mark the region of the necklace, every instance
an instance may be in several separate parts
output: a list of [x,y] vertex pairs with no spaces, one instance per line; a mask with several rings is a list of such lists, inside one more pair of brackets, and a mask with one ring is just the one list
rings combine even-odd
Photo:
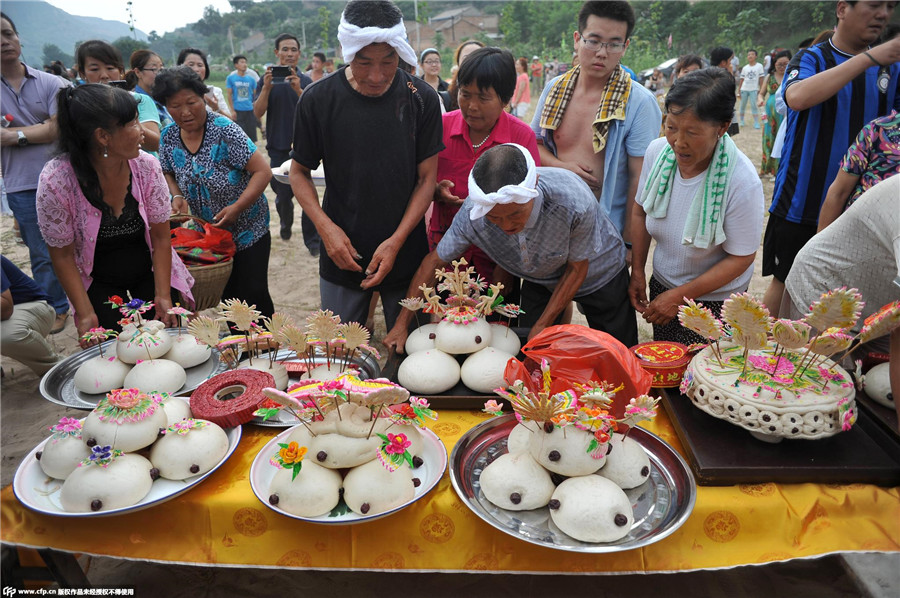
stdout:
[[489,138],[491,133],[492,133],[493,127],[491,129],[486,136],[482,141],[476,144],[473,143],[472,146],[473,149],[478,149],[486,143]]

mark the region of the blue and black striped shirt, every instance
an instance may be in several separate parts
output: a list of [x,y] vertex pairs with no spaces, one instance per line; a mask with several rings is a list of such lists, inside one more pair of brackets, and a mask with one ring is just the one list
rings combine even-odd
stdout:
[[[794,223],[816,226],[821,205],[829,187],[836,177],[841,160],[863,126],[875,118],[889,114],[892,109],[900,109],[900,62],[882,68],[873,65],[843,87],[836,95],[806,110],[800,111],[789,110],[783,125],[787,127],[782,155],[777,174],[770,213]],[[854,57],[839,50],[829,40],[800,52],[794,57],[785,73],[783,84],[783,93],[792,84],[839,65]],[[879,89],[880,76],[884,89]],[[881,76],[884,72],[890,79]]]

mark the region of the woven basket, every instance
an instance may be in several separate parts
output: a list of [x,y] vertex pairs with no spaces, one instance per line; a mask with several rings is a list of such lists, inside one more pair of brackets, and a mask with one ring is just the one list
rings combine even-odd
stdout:
[[[191,290],[195,302],[194,311],[196,312],[217,306],[221,302],[223,292],[231,273],[234,261],[230,258],[221,262],[212,264],[187,266],[188,270],[194,278],[194,284]],[[171,222],[180,223],[190,219],[205,225],[206,221],[198,217],[184,214],[173,214],[170,218]],[[187,302],[182,293],[182,301]]]

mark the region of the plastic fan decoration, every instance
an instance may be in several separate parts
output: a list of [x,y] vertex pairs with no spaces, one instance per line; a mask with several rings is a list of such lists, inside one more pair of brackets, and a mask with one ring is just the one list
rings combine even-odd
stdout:
[[787,350],[797,350],[805,346],[808,342],[811,329],[810,325],[801,320],[779,319],[772,324],[772,336],[776,342]]
[[648,395],[641,395],[631,399],[625,409],[625,415],[623,419],[618,421],[630,427],[629,430],[633,428],[640,422],[650,420],[656,417],[659,398],[654,398]]
[[809,351],[818,355],[826,356],[830,356],[847,349],[853,341],[853,336],[849,334],[844,330],[839,328],[830,328],[823,333],[817,336],[809,345]]
[[542,390],[538,392],[531,391],[522,381],[518,380],[506,389],[496,389],[495,393],[509,400],[515,412],[524,419],[563,426],[574,419],[574,412],[577,405],[577,397],[573,391],[565,391],[551,395],[550,391],[552,379],[547,360],[543,359],[541,365],[541,372]]
[[319,310],[310,314],[306,319],[307,325],[306,325],[308,336],[319,340],[326,341],[338,337],[338,331],[339,317],[334,315],[331,310]]
[[708,339],[713,345],[713,349],[720,366],[722,365],[721,353],[719,345],[719,340],[724,334],[721,321],[716,318],[710,309],[684,296],[685,305],[680,306],[678,312],[678,320],[682,326],[697,333],[702,337]]
[[378,460],[389,472],[393,472],[400,468],[405,462],[411,469],[413,466],[412,457],[407,449],[412,445],[405,434],[394,434],[390,433],[384,434],[379,433],[378,436],[383,440],[382,444],[379,448],[377,455]]
[[814,302],[810,307],[810,311],[805,318],[807,323],[821,332],[831,328],[852,328],[860,316],[864,303],[856,288],[849,289],[843,287],[824,293],[819,300]]
[[248,305],[246,302],[235,299],[227,299],[220,303],[218,307],[219,317],[233,323],[235,328],[240,331],[246,333],[250,332],[253,324],[257,322],[262,313],[255,309],[255,305]]
[[198,342],[213,348],[217,347],[219,340],[219,336],[220,326],[219,322],[213,319],[208,316],[202,315],[191,321],[188,325],[188,332],[195,337]]
[[605,381],[598,382],[590,381],[587,384],[575,384],[576,389],[581,393],[579,399],[583,403],[590,406],[598,406],[605,409],[610,407],[616,393],[620,392],[624,388],[624,384],[620,384],[617,388]]
[[865,319],[862,329],[859,335],[859,340],[864,343],[888,334],[900,326],[900,301],[895,301],[882,307],[876,312]]
[[[445,320],[464,325],[491,314],[503,299],[500,293],[504,285],[498,283],[489,287],[480,279],[475,277],[475,268],[467,265],[465,258],[452,262],[452,270],[435,270],[435,278],[439,281],[434,288],[423,284],[419,288],[423,294],[424,300],[413,298],[403,300],[400,304],[409,309],[417,309],[421,307],[425,313],[439,314]],[[450,294],[444,302],[439,294],[443,292]],[[487,293],[483,292],[487,286]]]
[[96,327],[90,329],[79,338],[86,341],[100,343],[98,346],[100,356],[103,357],[102,341],[107,339],[116,337],[117,333],[113,330],[108,329],[101,327]]
[[747,293],[734,294],[724,302],[722,312],[723,319],[730,329],[733,342],[750,350],[757,350],[766,347],[770,323],[770,317],[768,309],[760,302]]
[[712,311],[701,303],[697,303],[693,300],[688,298],[684,298],[686,304],[679,307],[678,312],[678,319],[682,326],[697,333],[704,338],[709,339],[711,342],[720,339],[723,335],[722,323],[713,315]]

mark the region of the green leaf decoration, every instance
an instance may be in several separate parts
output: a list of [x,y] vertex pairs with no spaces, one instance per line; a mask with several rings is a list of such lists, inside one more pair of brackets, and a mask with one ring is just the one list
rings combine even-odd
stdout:
[[345,502],[342,497],[339,502],[329,514],[328,517],[338,517],[346,514],[351,511]]
[[302,461],[298,462],[297,462],[292,465],[292,483],[296,478],[297,476],[300,472],[302,468]]

